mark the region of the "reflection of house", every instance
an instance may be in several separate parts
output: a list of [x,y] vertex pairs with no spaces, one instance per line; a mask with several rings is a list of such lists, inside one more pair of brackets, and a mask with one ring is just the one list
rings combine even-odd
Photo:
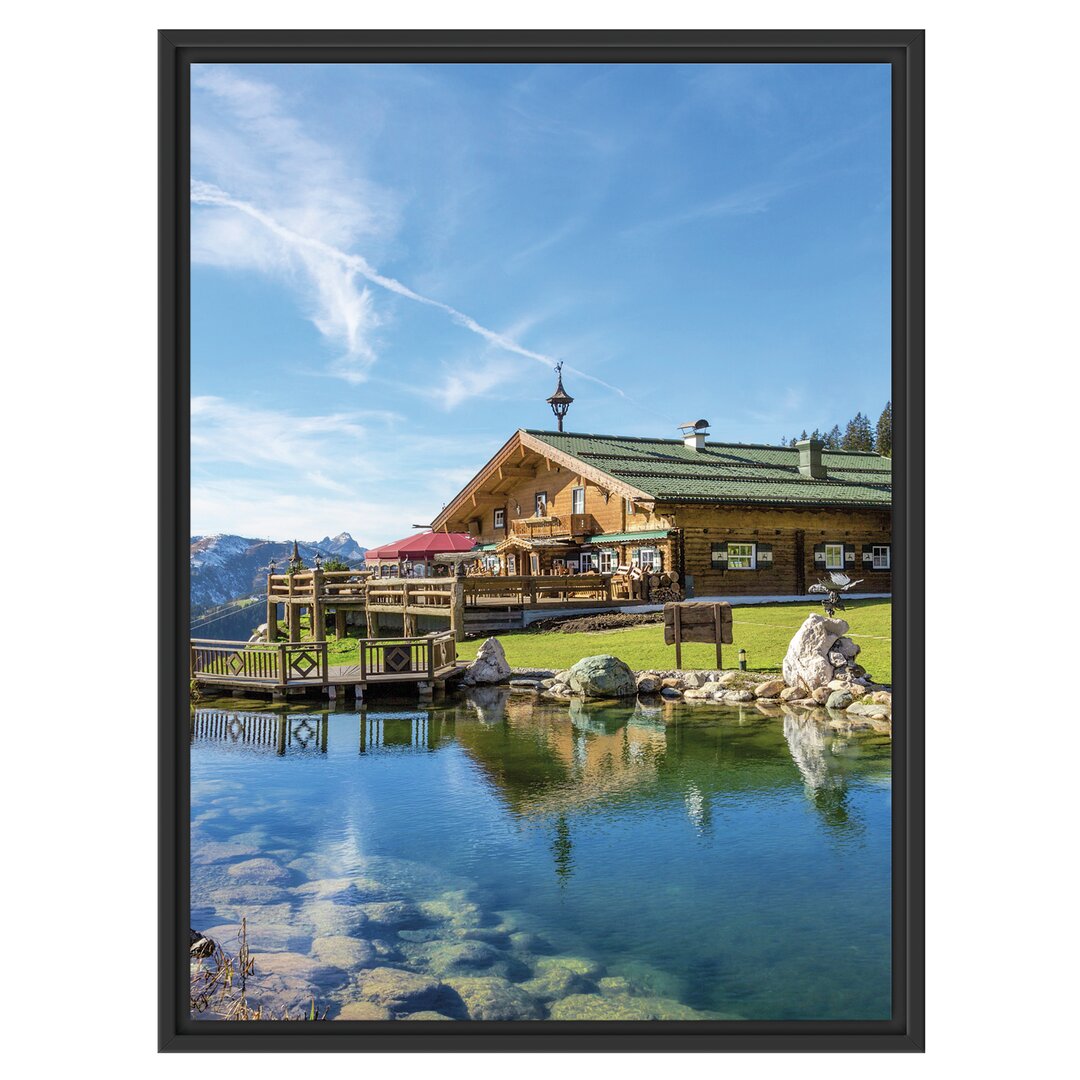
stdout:
[[824,571],[837,569],[864,580],[860,591],[891,592],[891,460],[872,453],[825,450],[811,439],[792,447],[707,442],[704,421],[686,425],[682,439],[660,439],[518,430],[432,522],[435,531],[468,533],[479,539],[479,555],[489,568],[503,574],[545,574],[566,571],[611,573],[620,564],[676,573],[696,595],[801,595]]

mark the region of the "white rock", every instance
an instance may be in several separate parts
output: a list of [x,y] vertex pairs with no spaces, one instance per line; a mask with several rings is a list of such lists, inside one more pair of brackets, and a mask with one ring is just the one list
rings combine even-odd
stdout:
[[511,669],[506,660],[503,648],[497,638],[488,638],[481,647],[473,663],[467,668],[463,678],[463,683],[470,686],[495,684],[505,682],[511,674]]
[[812,614],[807,618],[791,640],[783,662],[784,682],[791,687],[804,686],[808,691],[824,686],[833,678],[833,666],[828,659],[828,653],[836,641],[849,631],[848,623],[841,619],[830,619],[818,614]]

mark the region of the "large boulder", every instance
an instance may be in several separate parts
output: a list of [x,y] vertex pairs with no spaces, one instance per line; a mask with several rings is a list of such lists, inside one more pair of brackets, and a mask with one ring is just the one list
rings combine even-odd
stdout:
[[804,687],[808,692],[827,685],[833,677],[834,665],[829,661],[828,654],[837,640],[848,632],[848,624],[843,619],[830,619],[818,614],[812,614],[807,618],[791,640],[782,665],[784,680],[788,686]]
[[611,655],[601,655],[583,658],[570,669],[569,684],[571,690],[586,697],[599,698],[616,698],[634,696],[637,692],[637,686],[634,674],[624,662]]
[[498,684],[505,682],[510,678],[511,670],[500,642],[495,638],[488,638],[480,648],[475,659],[466,670],[462,682],[469,686]]

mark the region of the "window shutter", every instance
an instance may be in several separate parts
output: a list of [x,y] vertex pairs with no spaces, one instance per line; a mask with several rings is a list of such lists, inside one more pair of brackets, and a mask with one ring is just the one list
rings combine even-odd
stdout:
[[771,569],[773,565],[773,550],[772,545],[758,543],[756,551],[756,561],[757,569]]
[[814,545],[814,565],[816,570],[825,570],[826,560],[825,543]]
[[873,571],[873,553],[874,541],[862,543],[862,568],[866,571]]
[[715,543],[711,544],[712,556],[712,565],[713,569],[722,570],[726,570],[728,557],[727,542]]
[[855,545],[846,543],[843,545],[845,569],[849,568],[854,569],[856,552]]

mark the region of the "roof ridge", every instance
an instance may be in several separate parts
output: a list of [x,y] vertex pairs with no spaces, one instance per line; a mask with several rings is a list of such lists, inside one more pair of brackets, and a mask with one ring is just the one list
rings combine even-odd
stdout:
[[[626,442],[664,443],[676,446],[684,446],[682,439],[647,436],[637,436],[573,432],[564,432],[541,429],[522,429],[528,434],[538,437],[552,436],[563,439],[577,438]],[[761,443],[727,442],[712,440],[705,440],[705,447],[735,447],[785,451],[795,454],[799,452],[797,447]],[[822,452],[826,454],[838,454],[867,457],[885,460],[892,460],[876,452],[823,447]]]

